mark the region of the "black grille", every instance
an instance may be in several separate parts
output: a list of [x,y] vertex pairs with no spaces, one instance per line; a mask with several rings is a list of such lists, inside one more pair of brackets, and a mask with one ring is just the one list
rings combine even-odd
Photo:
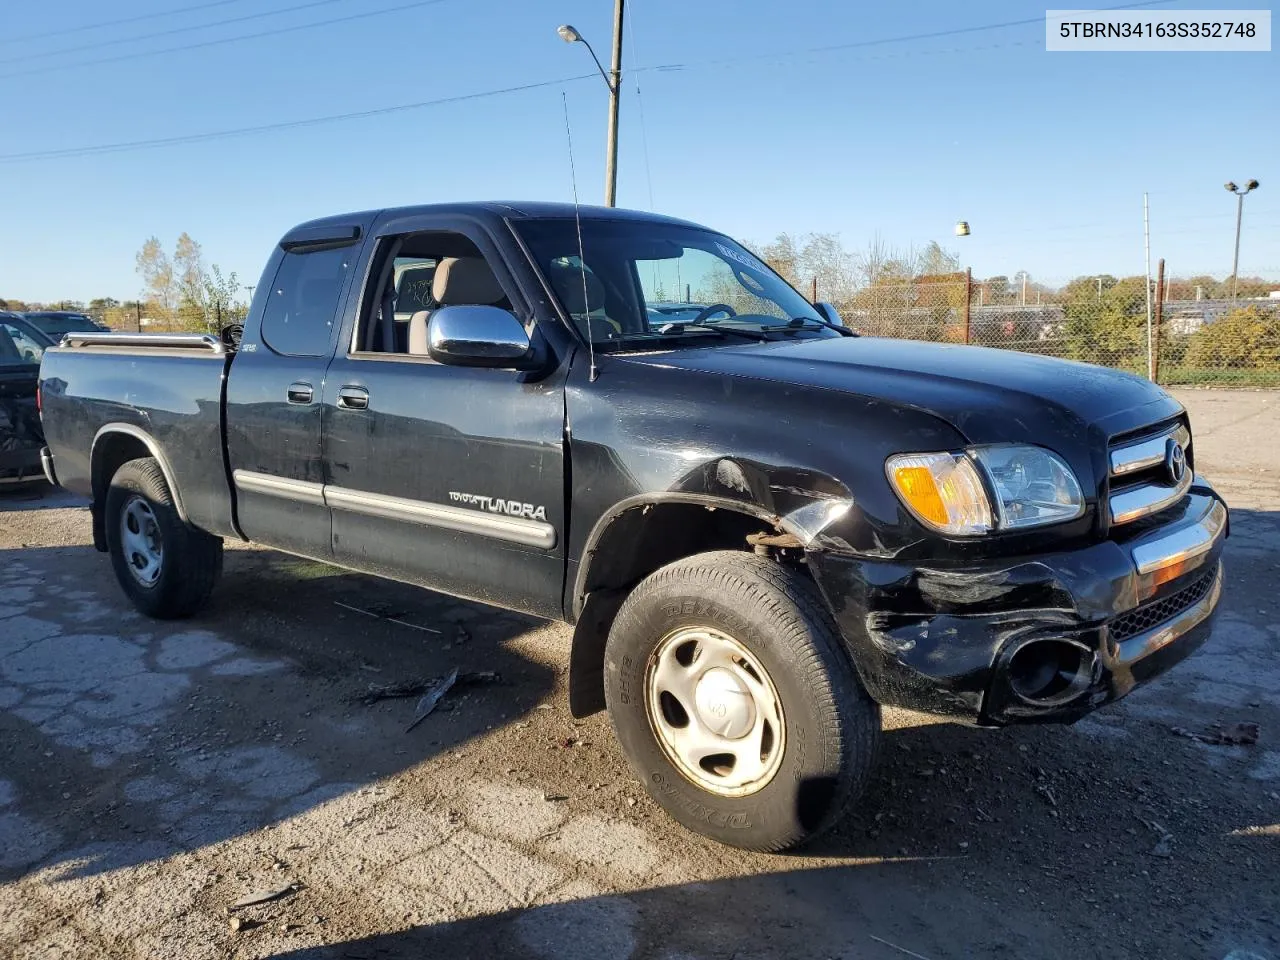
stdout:
[[1217,573],[1217,563],[1195,581],[1170,596],[1145,603],[1111,621],[1109,633],[1112,640],[1119,643],[1164,623],[1200,601],[1209,593]]

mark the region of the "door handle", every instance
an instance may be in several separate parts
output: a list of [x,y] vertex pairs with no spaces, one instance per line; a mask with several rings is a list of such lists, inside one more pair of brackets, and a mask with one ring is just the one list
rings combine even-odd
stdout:
[[287,399],[290,404],[310,404],[313,399],[313,388],[311,384],[307,382],[300,381],[290,384],[287,390]]
[[369,405],[369,394],[367,388],[347,386],[339,390],[337,405],[342,408],[348,409],[365,410]]

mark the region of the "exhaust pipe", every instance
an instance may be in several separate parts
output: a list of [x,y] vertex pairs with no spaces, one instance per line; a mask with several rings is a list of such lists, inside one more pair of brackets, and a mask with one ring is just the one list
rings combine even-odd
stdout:
[[1062,639],[1039,639],[1028,641],[1016,649],[1007,661],[1006,674],[1010,688],[1017,697],[1025,703],[1037,707],[1061,706],[1087,692],[1097,674],[1099,665],[1096,653],[1078,642]]

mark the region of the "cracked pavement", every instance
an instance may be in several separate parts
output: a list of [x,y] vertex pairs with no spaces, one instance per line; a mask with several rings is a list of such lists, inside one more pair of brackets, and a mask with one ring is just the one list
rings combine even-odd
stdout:
[[[50,489],[0,494],[0,956],[8,958],[295,958],[469,956],[716,958],[723,957],[986,957],[1199,957],[1280,960],[1280,448],[1280,395],[1262,392],[1179,391],[1194,420],[1198,464],[1233,504],[1225,604],[1208,645],[1162,680],[1074,726],[983,731],[892,712],[875,781],[853,819],[815,848],[784,857],[724,849],[675,827],[631,777],[603,716],[573,722],[565,705],[568,628],[253,548],[228,550],[226,574],[208,611],[186,623],[147,621],[124,601],[105,558],[91,550],[87,512],[76,498]],[[457,686],[422,724],[406,734],[416,698],[362,702],[370,686],[440,676],[454,668],[498,674]],[[1172,727],[1204,732],[1242,721],[1261,724],[1258,744],[1220,747],[1173,735]],[[229,912],[228,906],[252,891],[287,891],[269,902]]]

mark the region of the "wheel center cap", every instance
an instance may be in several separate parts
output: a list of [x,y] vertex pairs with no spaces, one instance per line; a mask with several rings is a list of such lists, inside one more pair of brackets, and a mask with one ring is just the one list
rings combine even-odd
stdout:
[[714,733],[728,739],[738,739],[750,732],[755,722],[755,706],[753,697],[744,682],[731,671],[722,667],[714,667],[705,672],[697,682],[694,699],[699,720]]

